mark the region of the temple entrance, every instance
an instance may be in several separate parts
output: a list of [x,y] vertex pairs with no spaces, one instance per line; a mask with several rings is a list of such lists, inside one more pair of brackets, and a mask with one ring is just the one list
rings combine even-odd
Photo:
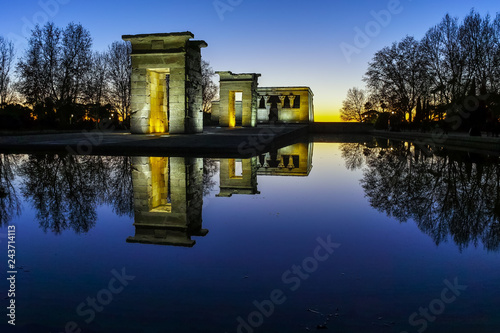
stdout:
[[150,113],[149,124],[151,133],[165,133],[169,131],[169,79],[170,77],[168,69],[162,69],[158,70],[150,69],[148,72],[148,82],[150,98]]

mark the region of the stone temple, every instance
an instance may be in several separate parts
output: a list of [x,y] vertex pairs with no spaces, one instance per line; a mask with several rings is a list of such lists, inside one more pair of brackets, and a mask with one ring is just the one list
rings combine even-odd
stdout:
[[[131,133],[136,134],[168,133],[173,134],[190,134],[203,132],[201,56],[201,49],[208,46],[205,41],[193,40],[194,36],[191,32],[175,32],[171,33],[128,35],[122,36],[123,40],[130,42],[132,46],[131,109]],[[229,71],[219,71],[220,83],[220,100],[212,102],[212,121],[223,127],[254,127],[261,123],[312,123],[314,118],[313,93],[309,87],[258,87],[258,78],[262,75],[255,73],[236,74]]]
[[[127,238],[127,242],[147,244],[191,247],[196,244],[195,238],[207,236],[209,230],[203,228],[202,222],[203,196],[203,158],[181,157],[132,157],[132,181],[134,200],[134,219],[135,235]],[[230,197],[234,195],[251,195],[260,194],[258,187],[258,177],[279,176],[307,177],[312,169],[313,143],[297,143],[286,147],[278,148],[247,159],[235,158],[219,158],[219,185],[220,191],[215,197]]]

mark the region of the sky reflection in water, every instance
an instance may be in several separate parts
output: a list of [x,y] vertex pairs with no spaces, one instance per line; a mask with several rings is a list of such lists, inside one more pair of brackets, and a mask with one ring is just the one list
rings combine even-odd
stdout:
[[[427,324],[427,332],[492,332],[500,325],[499,276],[499,167],[497,158],[437,150],[428,155],[408,144],[383,140],[366,139],[355,143],[320,143],[296,145],[250,160],[116,157],[2,156],[0,205],[4,233],[7,223],[16,224],[18,277],[16,301],[18,305],[16,331],[64,332],[66,322],[73,321],[85,332],[237,332],[239,316],[246,322],[257,309],[253,303],[268,300],[273,290],[281,290],[284,299],[254,332],[302,332],[327,322],[328,328],[352,332],[416,332]],[[95,297],[122,268],[134,279],[90,320],[91,307],[86,306],[87,297]],[[410,324],[409,317],[441,296],[446,280],[466,285],[467,289],[431,321],[418,314]],[[311,272],[283,274],[313,257],[320,238],[325,239],[341,245]],[[0,328],[8,330],[3,321]]]

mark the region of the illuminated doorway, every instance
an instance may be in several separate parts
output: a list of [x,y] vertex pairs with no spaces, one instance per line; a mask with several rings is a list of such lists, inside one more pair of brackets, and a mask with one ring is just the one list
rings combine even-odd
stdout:
[[168,69],[150,69],[148,72],[148,84],[149,88],[150,110],[149,124],[151,133],[167,133],[169,129],[169,85],[170,77]]

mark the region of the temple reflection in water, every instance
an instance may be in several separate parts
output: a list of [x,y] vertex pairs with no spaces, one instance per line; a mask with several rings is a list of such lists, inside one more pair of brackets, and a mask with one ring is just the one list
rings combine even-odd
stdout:
[[[28,202],[35,211],[34,219],[43,231],[58,235],[70,229],[77,234],[87,233],[95,227],[98,214],[97,209],[102,205],[109,206],[115,215],[134,218],[135,235],[127,234],[127,242],[192,247],[197,236],[205,236],[208,232],[202,225],[203,197],[210,195],[213,201],[236,195],[260,195],[259,182],[263,177],[284,176],[306,177],[311,173],[313,149],[312,143],[298,143],[246,159],[230,158],[210,159],[178,157],[134,157],[51,155],[0,155],[0,224],[5,225],[20,216],[25,208],[22,202]],[[362,140],[341,142],[338,147],[348,170],[364,170],[359,180],[366,199],[374,209],[401,222],[413,220],[421,231],[431,237],[437,246],[451,239],[461,250],[481,243],[490,251],[500,251],[500,157],[496,155],[483,155],[472,152],[448,151],[442,148],[383,139],[363,138]]]
[[195,243],[192,236],[205,236],[209,231],[202,228],[202,212],[203,198],[202,193],[203,159],[199,158],[170,157],[133,157],[132,162],[132,178],[134,191],[135,231],[135,236],[127,238],[127,242],[166,245],[186,246],[191,248]]
[[[205,236],[209,231],[202,228],[203,184],[203,158],[167,157],[133,157],[132,162],[132,178],[134,194],[135,230],[135,236],[127,238],[127,242],[136,243],[193,247],[196,242],[191,237],[198,236]],[[230,197],[234,194],[243,194],[252,195],[259,194],[257,176],[307,176],[312,168],[312,143],[299,143],[247,159],[240,159],[232,158],[218,159],[219,165],[219,183],[220,191],[215,197]]]
[[289,176],[308,176],[312,168],[313,144],[311,143],[298,143],[287,147],[280,148],[273,152],[269,152],[258,156],[258,175]]
[[234,194],[248,194],[250,195],[261,194],[257,189],[257,158],[255,157],[248,159],[220,159],[220,193],[215,196],[220,197],[230,197]]

